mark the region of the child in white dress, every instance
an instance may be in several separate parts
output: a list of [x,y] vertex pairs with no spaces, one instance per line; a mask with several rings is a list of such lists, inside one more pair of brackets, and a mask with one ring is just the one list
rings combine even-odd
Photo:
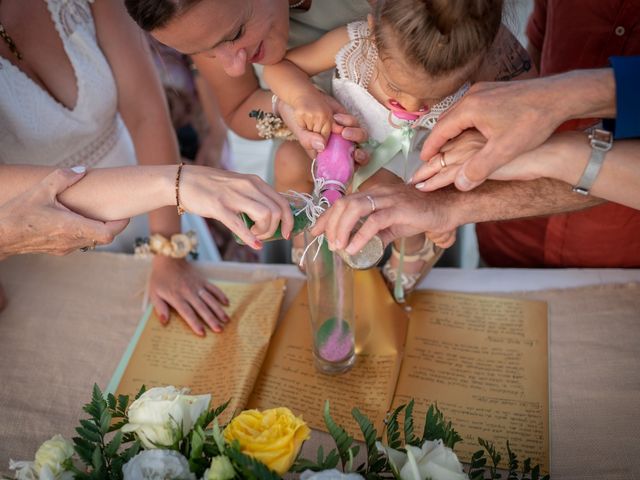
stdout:
[[[265,67],[265,80],[280,99],[294,108],[297,122],[304,128],[327,135],[335,128],[331,110],[323,96],[309,81],[309,76],[334,67],[333,94],[355,116],[367,130],[374,148],[371,162],[356,173],[352,187],[364,191],[378,183],[407,181],[420,164],[419,152],[421,145],[441,114],[454,105],[476,80],[494,80],[495,76],[488,77],[485,58],[501,30],[502,0],[378,0],[374,16],[365,21],[355,22],[330,32],[316,42],[291,50],[281,63]],[[391,257],[382,270],[388,283],[396,285],[396,299],[412,290],[440,257],[442,251],[425,234],[404,239],[404,253],[399,240],[394,243]],[[398,294],[399,284],[403,290]]]

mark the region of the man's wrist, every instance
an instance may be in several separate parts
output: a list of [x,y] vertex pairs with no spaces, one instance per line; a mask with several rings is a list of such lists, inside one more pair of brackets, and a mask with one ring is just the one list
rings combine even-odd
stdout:
[[612,68],[581,70],[566,73],[559,76],[562,86],[559,92],[561,96],[557,98],[559,104],[565,111],[566,119],[587,118],[614,118],[616,114],[615,93],[615,78]]

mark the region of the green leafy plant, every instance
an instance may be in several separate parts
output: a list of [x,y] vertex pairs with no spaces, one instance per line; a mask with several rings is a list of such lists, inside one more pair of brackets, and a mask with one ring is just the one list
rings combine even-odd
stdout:
[[[70,464],[69,469],[73,471],[76,479],[83,480],[122,480],[122,466],[139,452],[140,444],[129,434],[125,434],[119,429],[128,422],[126,411],[129,404],[129,397],[120,395],[117,399],[110,393],[105,400],[102,392],[98,386],[94,383],[91,401],[84,406],[83,410],[90,415],[88,419],[80,420],[80,426],[75,429],[79,436],[73,438],[75,452],[87,468],[83,471]],[[120,448],[127,443],[132,443],[127,449]],[[136,397],[137,399],[144,391],[144,386]]]

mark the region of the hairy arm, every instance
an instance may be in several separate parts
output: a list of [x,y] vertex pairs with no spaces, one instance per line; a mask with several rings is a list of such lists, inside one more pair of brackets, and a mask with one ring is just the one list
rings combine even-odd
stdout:
[[571,187],[565,182],[547,178],[541,178],[536,180],[526,181],[501,182],[489,181],[470,192],[460,192],[451,188],[444,189],[445,196],[450,196],[451,203],[448,207],[450,214],[452,228],[465,224],[549,215],[581,210],[603,203],[603,199],[582,196],[571,191]]

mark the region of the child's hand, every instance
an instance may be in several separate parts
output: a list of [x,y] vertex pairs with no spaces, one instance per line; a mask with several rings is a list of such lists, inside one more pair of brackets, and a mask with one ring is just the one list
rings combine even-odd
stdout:
[[334,112],[331,106],[321,92],[312,94],[308,94],[298,97],[292,104],[294,111],[295,120],[300,127],[312,132],[319,133],[327,140],[332,130]]

